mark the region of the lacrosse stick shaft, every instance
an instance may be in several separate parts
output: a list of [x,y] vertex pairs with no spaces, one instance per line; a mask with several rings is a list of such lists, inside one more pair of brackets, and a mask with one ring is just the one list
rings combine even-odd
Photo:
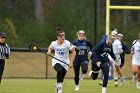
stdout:
[[128,49],[130,50],[135,43],[139,40],[140,40],[140,38],[138,38]]
[[[140,38],[139,38],[127,49],[129,50],[124,51],[123,54],[124,54],[133,47],[134,44],[139,40],[140,40]],[[122,56],[119,57],[119,58],[120,59]]]
[[37,47],[37,50],[45,54],[46,54],[51,57],[67,65],[68,65],[68,64],[57,58],[49,54],[48,54],[40,49],[40,48]]

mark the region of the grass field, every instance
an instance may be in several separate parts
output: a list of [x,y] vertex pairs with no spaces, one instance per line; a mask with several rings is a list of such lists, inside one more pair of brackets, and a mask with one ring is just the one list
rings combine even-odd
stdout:
[[[54,93],[54,87],[55,79],[4,79],[3,78],[2,83],[0,86],[0,93]],[[101,86],[99,84],[100,80],[97,80],[95,81],[87,79],[80,81],[80,91],[76,92],[74,92],[74,83],[73,79],[66,79],[63,84],[63,93],[101,93]],[[138,89],[136,88],[134,83],[131,82],[131,80],[126,80],[125,85],[123,86],[114,87],[114,83],[111,79],[108,84],[107,93],[140,93],[140,89]]]
[[[41,53],[21,53],[13,52],[11,58],[7,60],[3,77],[2,83],[0,86],[0,93],[54,93],[54,87],[55,79],[41,79],[46,77],[46,72],[47,74],[47,78],[54,78],[56,77],[56,73],[52,67],[51,64],[51,59],[49,56],[47,60],[45,55]],[[101,88],[103,87],[99,86],[99,84],[100,80],[92,81],[94,80],[89,79],[88,74],[86,74],[85,78],[88,78],[80,82],[80,91],[76,92],[74,92],[74,83],[73,79],[66,79],[63,84],[63,93],[101,93]],[[123,86],[114,87],[114,82],[111,80],[108,85],[107,92],[108,93],[140,93],[140,88],[139,90],[136,88],[134,82],[133,84],[131,80],[126,80],[125,85]],[[126,78],[130,78],[132,77],[131,68],[131,55],[126,55],[126,63],[125,63],[123,71]],[[73,69],[69,69],[67,74],[66,77],[67,78],[73,78],[74,76]],[[91,69],[91,64],[89,64],[89,66],[88,73]],[[10,78],[16,78],[14,79],[8,79]],[[23,79],[25,78],[31,78],[29,79]],[[31,79],[33,78],[39,78],[37,79]],[[101,76],[100,74],[99,77]],[[47,67],[47,71],[46,69]]]

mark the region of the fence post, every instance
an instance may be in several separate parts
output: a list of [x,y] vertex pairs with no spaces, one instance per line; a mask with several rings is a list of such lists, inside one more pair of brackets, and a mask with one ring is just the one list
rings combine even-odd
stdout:
[[48,55],[46,53],[46,79],[48,79]]

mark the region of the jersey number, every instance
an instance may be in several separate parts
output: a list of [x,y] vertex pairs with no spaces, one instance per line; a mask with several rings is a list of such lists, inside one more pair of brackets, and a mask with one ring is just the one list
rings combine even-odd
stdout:
[[79,50],[78,56],[79,55],[84,55],[85,51],[83,50]]
[[58,52],[60,56],[64,56],[64,52]]

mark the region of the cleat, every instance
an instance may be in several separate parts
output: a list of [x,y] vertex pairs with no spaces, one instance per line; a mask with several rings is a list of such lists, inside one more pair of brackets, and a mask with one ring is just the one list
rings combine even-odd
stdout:
[[140,89],[140,82],[137,82],[136,87],[138,89]]
[[79,91],[79,85],[75,85],[75,91]]
[[62,86],[59,86],[57,82],[56,84],[54,84],[55,89],[55,93],[62,93]]
[[84,79],[84,74],[82,72],[79,77],[81,81],[82,80]]
[[116,88],[118,85],[118,84],[114,84]]
[[118,85],[118,79],[114,79],[114,84],[116,88]]
[[103,82],[99,82],[99,85],[102,86],[103,84]]
[[121,86],[123,86],[125,81],[124,75],[121,79]]
[[91,70],[88,75],[91,79],[92,77],[92,72],[94,71]]
[[118,82],[116,80],[114,84],[116,88],[118,86]]
[[62,93],[62,87],[58,87],[58,93]]

